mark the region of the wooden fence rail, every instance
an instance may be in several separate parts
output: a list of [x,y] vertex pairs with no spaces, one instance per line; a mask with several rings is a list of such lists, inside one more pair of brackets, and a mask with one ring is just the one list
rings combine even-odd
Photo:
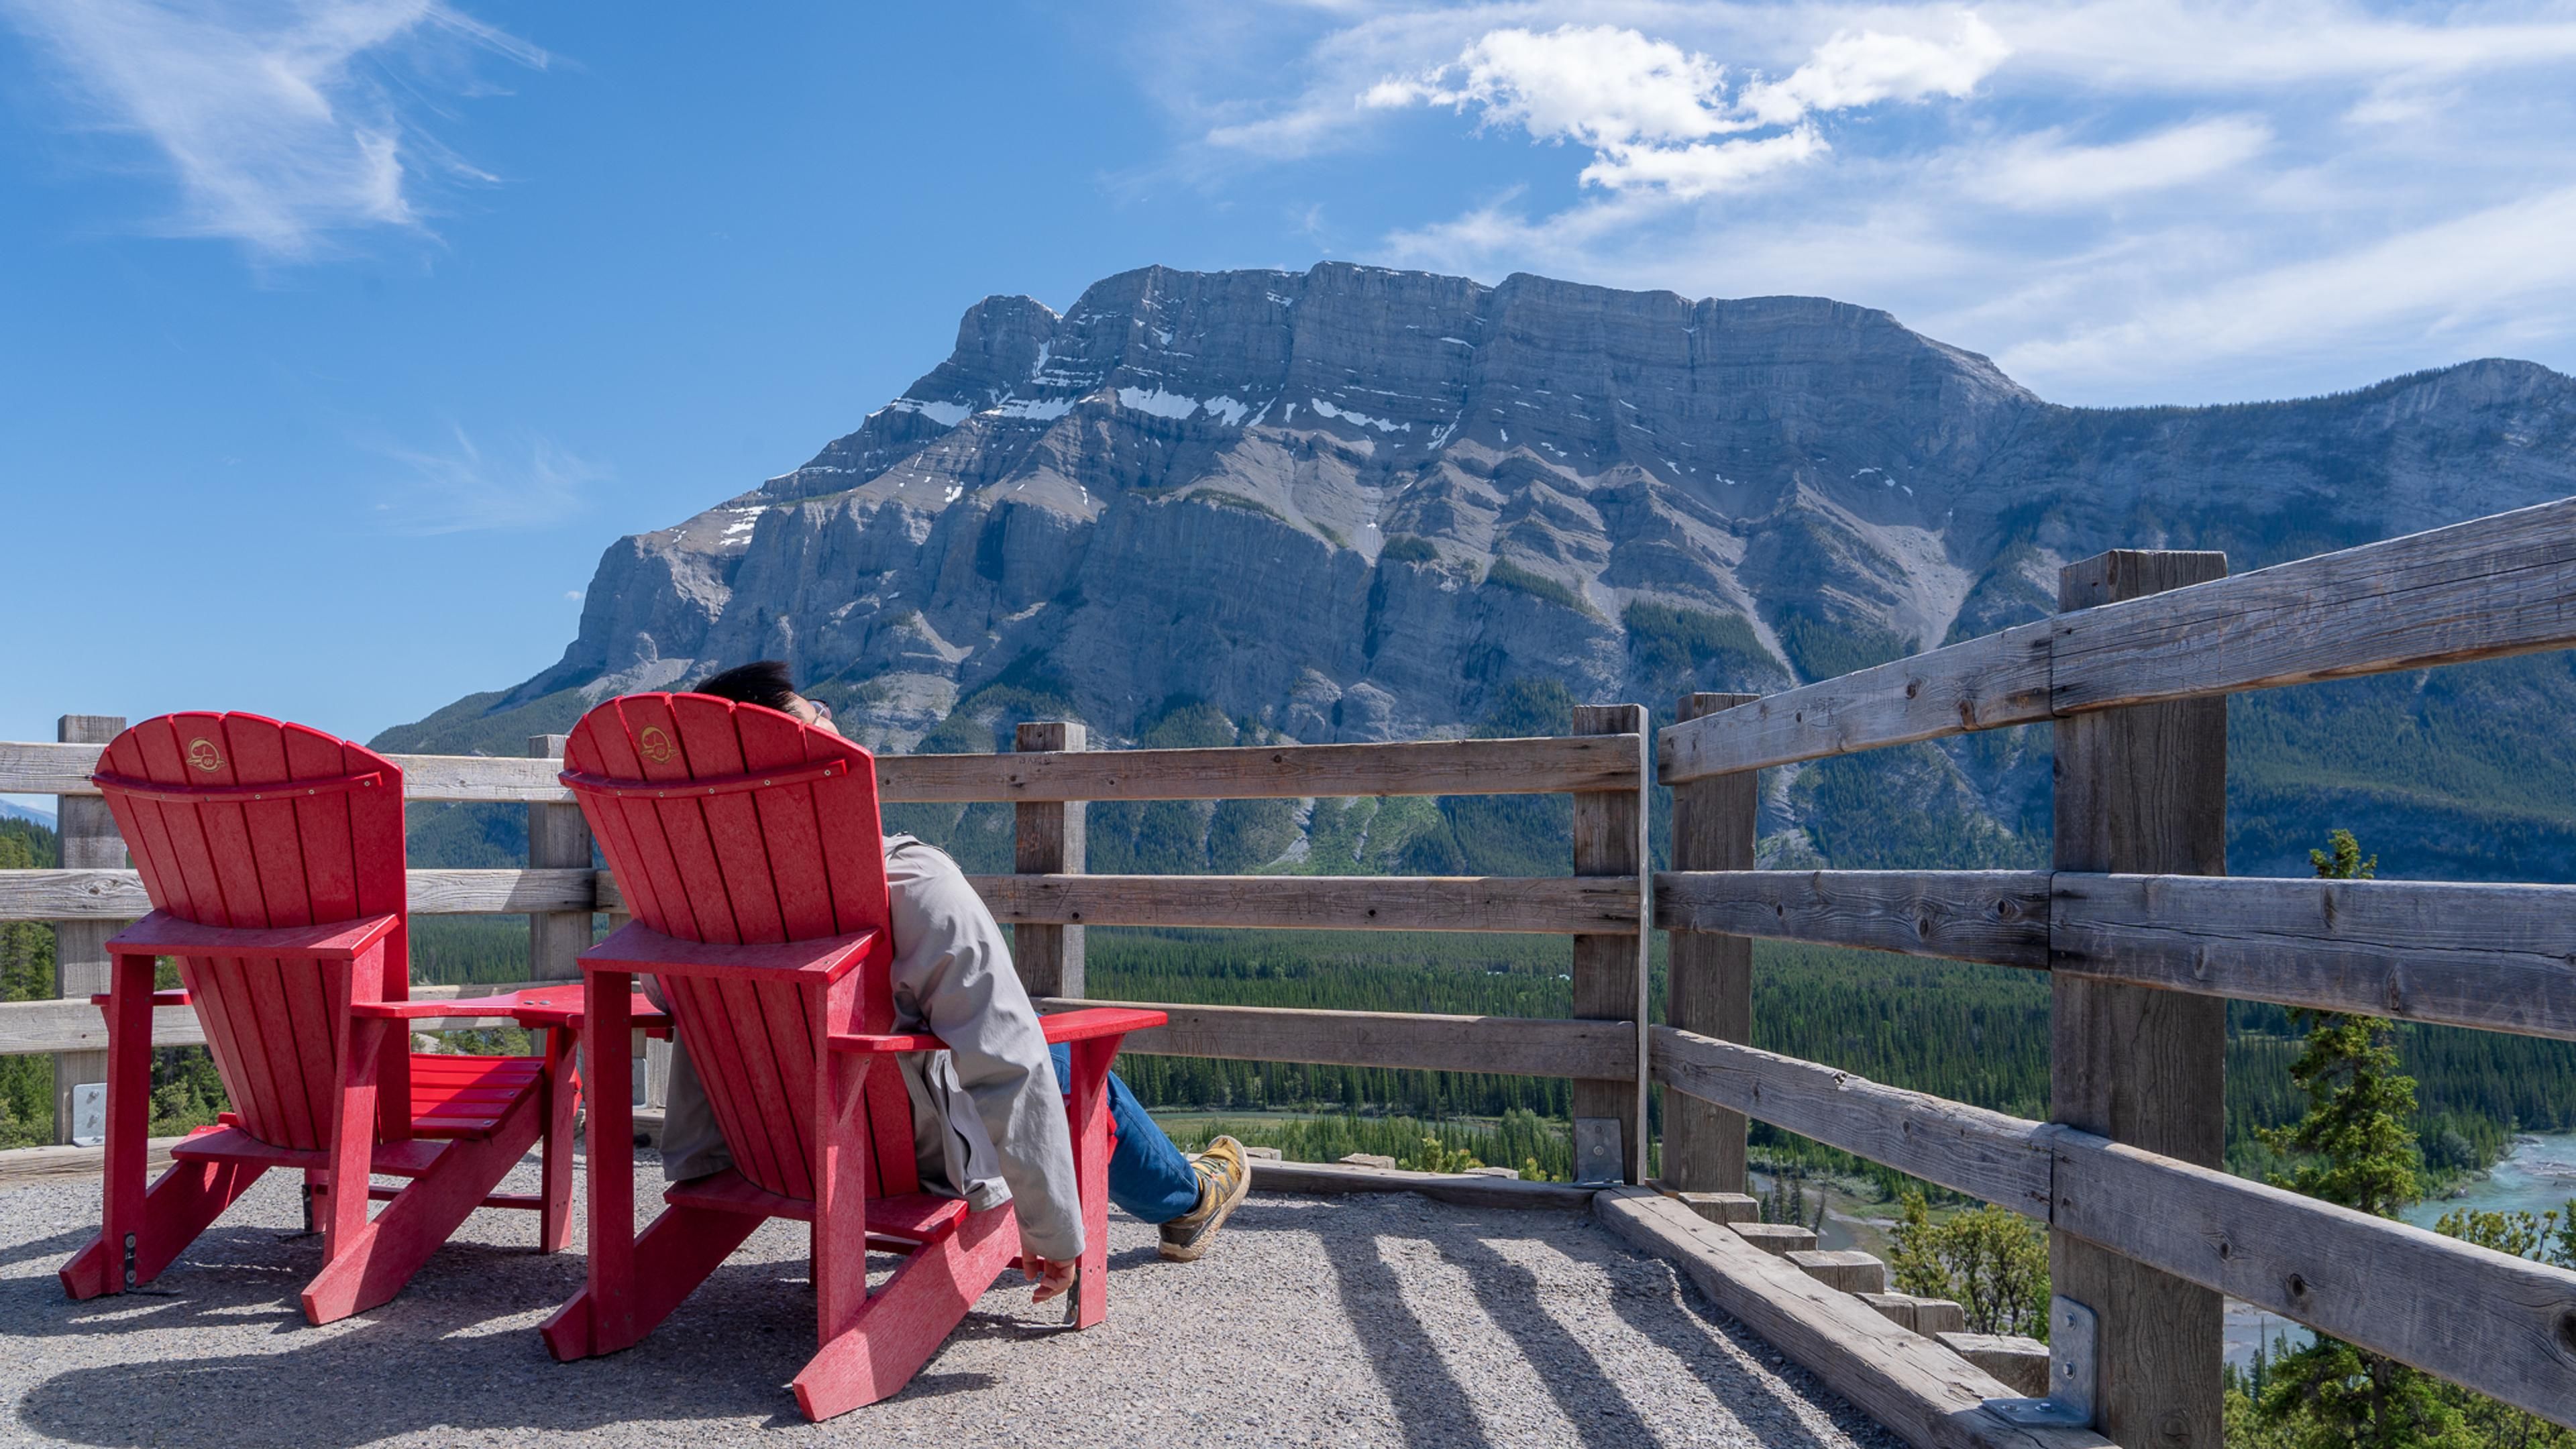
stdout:
[[1657,929],[1710,931],[1990,963],[2188,993],[2576,1041],[2576,886],[2043,872],[1660,872],[1653,883]]
[[[1285,798],[1557,793],[1638,788],[1643,739],[1632,733],[1615,735],[1200,749],[894,756],[877,760],[880,797],[888,803],[940,803]],[[569,804],[574,798],[556,779],[560,761],[508,757],[391,755],[404,772],[408,801]],[[0,741],[0,794],[96,795],[90,780],[101,746]]]
[[1658,744],[1659,776],[1665,784],[2098,710],[2576,646],[2576,499],[2569,499],[2059,616],[1788,691],[1663,729]]
[[1885,1086],[1820,1065],[1659,1026],[1650,1059],[1651,1075],[1665,1086],[2022,1213],[2138,1262],[2241,1299],[2562,1423],[2576,1418],[2576,1274],[2073,1131]]

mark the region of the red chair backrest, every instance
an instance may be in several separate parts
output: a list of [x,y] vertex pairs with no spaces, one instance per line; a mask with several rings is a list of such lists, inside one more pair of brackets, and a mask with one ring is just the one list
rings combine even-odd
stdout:
[[[314,729],[244,713],[180,713],[147,720],[124,731],[104,750],[96,777],[155,909],[193,923],[241,929],[323,924],[406,910],[402,771],[379,754]],[[301,1150],[329,1147],[338,1094],[338,1019],[346,1000],[339,974],[309,962],[189,956],[180,962],[183,983],[194,998],[223,1084],[247,1132],[274,1145]],[[407,933],[398,926],[384,953],[383,996],[396,1001],[408,997]]]
[[[859,970],[859,1030],[882,1033],[892,1028],[889,910],[873,759],[864,748],[777,711],[703,695],[650,692],[609,699],[585,714],[566,744],[567,772],[618,790],[640,783],[699,786],[664,796],[582,790],[578,796],[627,908],[640,923],[666,936],[715,944],[764,944],[878,931],[881,942]],[[815,1049],[819,1004],[803,985],[664,975],[660,985],[741,1174],[770,1192],[801,1199],[813,1198]],[[870,1192],[901,1193],[918,1189],[906,1091],[891,1069],[869,1073]]]

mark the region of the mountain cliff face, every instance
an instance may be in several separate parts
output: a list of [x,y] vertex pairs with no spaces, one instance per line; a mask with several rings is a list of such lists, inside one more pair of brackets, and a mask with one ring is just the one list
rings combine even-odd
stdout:
[[[2576,493],[2576,381],[2528,363],[2477,362],[2323,399],[2212,408],[2078,410],[2044,403],[1981,358],[1912,333],[1885,313],[1817,298],[1688,299],[1515,276],[1499,285],[1332,263],[1304,273],[1135,271],[1098,282],[1063,316],[1028,298],[990,298],[967,310],[952,355],[809,462],[671,528],[621,540],[606,552],[564,660],[516,689],[471,698],[379,741],[409,748],[502,748],[616,690],[669,686],[753,657],[784,657],[855,733],[880,749],[986,749],[1013,719],[1072,712],[1109,743],[1392,739],[1535,725],[1564,700],[1644,700],[1663,714],[1683,689],[1775,690],[2050,613],[2058,565],[2111,546],[2224,548],[2237,570]],[[1872,762],[1778,772],[1769,792],[1773,859],[1883,865],[1911,851],[1953,866],[2034,858],[2046,831],[2044,735],[1916,747]],[[2426,794],[2400,758],[2376,778],[2387,807],[2524,810],[2533,862],[2576,861],[2576,797],[2540,808],[2504,784],[2537,745],[2517,737],[2485,754],[2496,788],[2453,781]],[[1457,819],[1366,824],[1340,865],[1412,864],[1478,865]],[[2345,712],[2240,703],[2241,763],[2333,748]],[[1292,866],[1348,833],[1328,809],[1250,831],[1246,863]],[[2563,659],[2474,674],[2533,709],[2576,701]],[[2394,727],[2433,729],[2442,706],[2423,678],[2357,685]],[[2464,816],[2455,869],[2488,859]],[[1200,810],[1200,848],[1231,834]],[[2297,861],[2288,833],[2256,853]]]

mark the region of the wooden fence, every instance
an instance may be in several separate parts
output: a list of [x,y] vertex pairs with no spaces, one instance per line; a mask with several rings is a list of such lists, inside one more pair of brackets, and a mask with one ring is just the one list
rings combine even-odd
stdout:
[[[2218,555],[2117,551],[2064,569],[2057,617],[1765,698],[1693,694],[1653,740],[1638,706],[1585,707],[1567,738],[1091,753],[1078,725],[1022,725],[1016,753],[880,760],[883,799],[1016,804],[1018,873],[974,880],[998,918],[1018,926],[1020,967],[1037,997],[1083,998],[1081,931],[1088,924],[1543,932],[1573,937],[1573,1018],[1552,1020],[1167,1004],[1171,1025],[1128,1040],[1129,1050],[1239,1059],[1526,1073],[1575,1079],[1574,1117],[1600,1143],[1614,1122],[1622,1177],[1642,1176],[1647,1083],[1667,1090],[1663,1184],[1688,1191],[1742,1187],[1744,1119],[1758,1119],[2022,1213],[2049,1226],[2055,1287],[2100,1317],[2094,1428],[2121,1444],[2219,1448],[2220,1297],[2223,1292],[2551,1418],[2576,1425],[2576,1275],[2230,1177],[2221,1168],[2223,999],[2241,998],[2576,1040],[2576,887],[2225,878],[2225,695],[2236,691],[2576,646],[2576,499],[2227,578]],[[2048,971],[2054,996],[2053,1122],[2024,1121],[1750,1047],[1751,937],[1869,948]],[[1575,798],[1572,875],[1545,879],[1093,876],[1083,873],[1083,801],[1566,792]],[[1752,869],[1758,769],[2042,720],[2055,730],[2057,839],[2050,871],[1769,872]],[[402,757],[411,799],[524,803],[533,812],[527,870],[411,872],[416,912],[516,912],[581,926],[531,927],[535,975],[568,976],[591,912],[617,909],[539,739],[529,759]],[[73,716],[59,744],[0,744],[0,790],[63,796],[66,869],[0,873],[0,918],[63,922],[65,992],[87,992],[90,939],[145,907],[86,783],[98,745],[121,722]],[[84,1005],[0,1005],[0,1053],[95,1051],[98,1016]],[[1797,1349],[1810,1368],[1871,1404],[1892,1372],[1885,1349],[1823,1335]],[[1674,788],[1673,871],[1647,873],[1651,779]],[[1647,1028],[1646,927],[1671,933],[1667,1023]],[[2019,1443],[1994,1427],[1927,1421],[1917,1442]],[[155,1019],[158,1040],[194,1041],[193,1022],[179,1010]]]

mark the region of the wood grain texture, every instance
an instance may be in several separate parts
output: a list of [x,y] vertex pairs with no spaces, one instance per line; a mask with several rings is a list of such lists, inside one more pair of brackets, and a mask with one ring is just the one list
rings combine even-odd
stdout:
[[1086,1006],[1130,1006],[1165,1012],[1171,1018],[1166,1026],[1129,1033],[1121,1050],[1142,1054],[1572,1077],[1624,1078],[1635,1072],[1634,1033],[1626,1022],[1131,1002],[1099,1002],[1052,997],[1037,1002],[1043,1012]]
[[[1114,751],[1038,759],[1014,753],[885,757],[877,761],[880,799],[887,803],[1270,798],[1546,793],[1635,787],[1637,744],[1610,738],[1545,738]],[[522,803],[571,803],[573,796],[555,778],[557,766],[542,761],[478,756],[389,755],[405,773],[406,799]],[[0,793],[96,795],[89,781],[99,753],[95,745],[0,741]]]
[[1487,1176],[1429,1173],[1334,1163],[1305,1163],[1261,1159],[1252,1164],[1251,1191],[1269,1193],[1332,1194],[1408,1192],[1461,1206],[1580,1211],[1588,1206],[1597,1189],[1570,1184],[1531,1182]]
[[[563,869],[588,873],[594,862],[592,834],[578,805],[535,803],[528,806],[528,865],[533,869]],[[592,943],[593,922],[589,901],[574,909],[530,913],[530,975],[542,980],[579,979],[578,955]],[[529,757],[560,765],[566,736],[549,734],[529,737]]]
[[[67,1178],[100,1177],[105,1163],[104,1148],[55,1145],[0,1150],[0,1188]],[[186,1139],[181,1137],[148,1139],[145,1171],[155,1177],[171,1165],[170,1148]]]
[[[104,1051],[107,1039],[102,1011],[85,1000],[0,1002],[0,1056],[76,1051]],[[194,1007],[157,1007],[153,1013],[153,1041],[156,1046],[202,1045],[207,1042]],[[414,985],[409,992],[412,1002],[450,1000],[460,997],[503,994],[544,983],[529,982],[498,985]],[[512,1025],[508,1018],[437,1021],[437,1030]]]
[[[1716,1039],[1749,1042],[1751,1034],[1752,943],[1749,935],[1673,922],[1663,899],[1664,874],[1654,880],[1652,899],[1658,926],[1669,931],[1667,1025]],[[1756,773],[1743,772],[1705,777],[1673,787],[1671,861],[1674,872],[1750,872],[1753,868],[1759,802]],[[1664,1098],[1660,1182],[1668,1188],[1699,1193],[1739,1193],[1746,1187],[1746,1120],[1742,1114],[1677,1092]],[[1677,700],[1675,719],[1687,721],[1758,700],[1751,694],[1694,692]]]
[[2055,1157],[2055,1227],[2188,1280],[2207,1292],[2228,1294],[2566,1425],[2576,1425],[2576,1273],[2504,1255],[2394,1221],[2377,1218],[2070,1129],[2048,1128],[2041,1133]]
[[1084,875],[1080,876],[970,876],[968,880],[1000,922],[1017,923],[1309,929],[1368,929],[1550,933],[1600,932],[1635,936],[1638,890],[1634,878],[1496,877],[1217,877]]
[[2576,645],[2576,499],[2567,499],[2283,564],[2173,592],[2139,590],[2060,616],[2054,625],[2052,703],[2058,713],[2400,670]]
[[[1645,794],[1648,717],[1642,705],[1576,706],[1572,722],[1576,735],[1632,738],[1638,770],[1626,788],[1575,793],[1572,802],[1573,867],[1576,878],[1619,878],[1644,895],[1649,858]],[[1575,935],[1572,945],[1572,1012],[1578,1018],[1630,1021],[1640,1058],[1646,1051],[1644,1035],[1649,1018],[1650,936],[1643,932],[1618,935],[1585,932]],[[1641,1070],[1620,1078],[1576,1078],[1571,1085],[1571,1113],[1574,1118],[1616,1118],[1620,1124],[1623,1181],[1638,1183],[1645,1173],[1648,1080]]]
[[[616,901],[607,873],[584,868],[539,870],[415,870],[407,872],[408,909],[415,914],[510,913],[607,909],[599,900]],[[30,870],[0,872],[0,920],[95,920],[115,922],[139,917],[152,909],[138,874],[130,870]]]
[[1671,931],[1728,931],[1749,937],[1799,941],[2034,968],[2049,965],[2050,874],[2042,871],[1673,871],[1655,876],[1656,926]]
[[1652,1031],[1651,1069],[1656,1080],[1669,1087],[2023,1214],[2044,1219],[2051,1193],[2048,1151],[2034,1136],[2040,1124],[1879,1083],[1819,1064],[1658,1026]]
[[[126,921],[150,910],[148,900],[118,915],[58,921],[55,926],[56,996],[85,1004],[90,995],[108,989],[111,971],[105,944]],[[124,871],[128,853],[105,799],[94,794],[60,794],[56,801],[59,862],[66,869]],[[103,1032],[100,1050],[57,1054],[53,1062],[54,1138],[58,1144],[68,1144],[73,1123],[72,1096],[76,1085],[106,1080],[108,1063]],[[114,740],[127,726],[123,716],[65,715],[58,718],[58,740],[68,745],[97,749]]]
[[[1086,805],[1080,801],[1023,800],[1015,805],[1015,872],[1036,875],[1078,875],[1086,872]],[[1031,996],[1080,997],[1085,993],[1085,928],[1029,922],[1012,927],[1012,958],[1024,987]],[[1020,754],[1087,752],[1087,729],[1079,722],[1029,721],[1016,726],[1015,751]]]
[[[2224,875],[2226,699],[2172,699],[2071,716],[2055,725],[2055,866],[2063,871]],[[2052,1120],[2204,1166],[2220,1163],[2224,1136],[2224,1002],[2068,976],[2052,976]],[[2050,1240],[2053,1291],[2093,1308],[2099,1319],[2101,1365],[2094,1424],[2131,1449],[2220,1449],[2221,1303],[2208,1289],[2057,1231]],[[2060,576],[2060,608],[2070,611],[2102,608],[2223,577],[2223,554],[2117,550],[2065,567]]]
[[2103,709],[2576,646],[2576,499],[2560,501],[2167,591],[2135,591],[2069,609],[2052,622],[2036,623],[1789,691],[1659,733],[1659,774],[1665,783]]
[[1658,777],[1666,784],[2043,719],[2049,716],[2051,622],[2036,622],[1794,689],[1663,729],[1656,744]]
[[2177,991],[2576,1040],[2576,887],[2063,873],[2054,878],[2049,936],[2054,971]]
[[1361,797],[1365,796],[1548,793],[1637,787],[1639,742],[1604,738],[1547,737],[1332,745],[1291,745],[1046,754],[924,755],[884,758],[877,761],[881,798],[888,802],[931,802]]
[[1857,1296],[1825,1286],[1789,1262],[1750,1245],[1724,1227],[1702,1221],[1677,1202],[1640,1189],[1619,1187],[1596,1194],[1590,1210],[1597,1221],[1631,1245],[1668,1261],[1723,1309],[1917,1449],[2107,1449],[2109,1441],[2091,1430],[2012,1425],[1981,1408],[1986,1398],[2014,1396],[2014,1391],[1936,1341],[1891,1322]]

